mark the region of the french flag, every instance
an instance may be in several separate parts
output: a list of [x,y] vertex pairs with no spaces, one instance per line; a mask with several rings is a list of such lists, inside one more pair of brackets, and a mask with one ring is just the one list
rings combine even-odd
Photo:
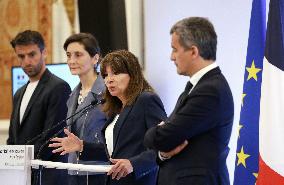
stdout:
[[284,185],[284,0],[270,0],[268,21],[267,26],[266,39],[265,56],[263,62],[261,93],[260,105],[259,128],[259,151],[260,155],[259,160],[259,170],[256,185]]

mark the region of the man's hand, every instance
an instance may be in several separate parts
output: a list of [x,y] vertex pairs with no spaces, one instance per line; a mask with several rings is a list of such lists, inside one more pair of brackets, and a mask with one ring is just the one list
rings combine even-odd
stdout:
[[160,153],[161,157],[166,158],[164,159],[170,158],[175,155],[179,153],[188,145],[188,141],[186,140],[181,144],[177,146],[177,147],[172,150],[168,152],[161,152],[160,150]]

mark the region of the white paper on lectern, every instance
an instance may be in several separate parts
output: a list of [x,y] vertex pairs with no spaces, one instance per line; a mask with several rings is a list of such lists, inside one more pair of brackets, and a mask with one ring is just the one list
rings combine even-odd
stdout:
[[0,145],[0,169],[9,169],[24,170],[25,162],[25,146],[23,145]]
[[[0,163],[2,163],[0,169],[0,176],[1,180],[0,184],[7,185],[30,185],[31,183],[31,171],[30,162],[34,155],[34,147],[31,145],[0,145],[0,151],[3,153],[0,153]],[[24,156],[24,160],[22,162],[22,158],[17,156]],[[14,161],[10,161],[14,159],[16,160]],[[23,155],[23,151],[24,149],[24,153]]]

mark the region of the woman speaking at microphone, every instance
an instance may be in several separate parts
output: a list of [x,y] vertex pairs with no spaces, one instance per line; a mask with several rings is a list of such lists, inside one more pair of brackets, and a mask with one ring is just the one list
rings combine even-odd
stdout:
[[[162,103],[159,97],[154,93],[153,89],[144,78],[141,68],[137,59],[132,53],[124,50],[119,50],[106,55],[101,64],[101,74],[104,80],[107,89],[104,95],[106,101],[103,106],[103,110],[109,117],[103,129],[103,133],[105,140],[104,146],[107,152],[110,161],[113,166],[107,174],[108,176],[106,185],[156,185],[157,170],[156,157],[155,151],[147,149],[143,144],[144,135],[149,128],[156,125],[167,117]],[[70,152],[81,151],[81,157],[92,155],[95,160],[99,155],[99,151],[103,146],[98,143],[88,143],[66,130],[67,137],[63,138],[53,138],[54,143],[48,146],[57,148],[52,152],[60,152],[62,155]]]
[[[100,58],[100,49],[97,41],[95,37],[88,33],[72,34],[65,42],[63,46],[67,56],[67,63],[72,74],[79,76],[80,82],[72,92],[67,102],[68,111],[67,116],[68,117],[81,110],[95,101],[100,101],[105,90],[104,80],[98,72],[97,74],[97,68]],[[80,139],[90,143],[103,143],[101,132],[103,126],[106,120],[105,114],[101,110],[99,105],[95,107],[87,110],[83,114],[79,114],[68,121],[66,125],[71,125],[67,128]],[[69,185],[84,185],[88,184],[93,185],[101,185],[105,183],[106,178],[105,174],[88,173],[88,177],[86,172],[72,171],[68,171],[68,181]],[[78,152],[70,152],[68,158],[68,163],[85,164],[106,164],[98,160],[97,162],[91,155],[86,155],[85,159],[81,159]],[[102,148],[100,152],[101,154],[101,159],[108,160],[104,149]]]

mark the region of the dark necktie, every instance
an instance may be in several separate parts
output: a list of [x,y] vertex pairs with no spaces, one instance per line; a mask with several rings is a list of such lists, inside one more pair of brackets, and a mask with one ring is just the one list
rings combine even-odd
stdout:
[[182,103],[184,100],[188,95],[190,91],[193,86],[190,82],[191,81],[188,81],[184,91],[180,96],[178,102],[178,104]]
[[180,105],[185,99],[189,93],[191,89],[193,86],[190,82],[191,81],[188,81],[184,91],[182,93],[179,97],[177,101],[176,105],[173,112],[171,113],[173,114],[175,113],[177,109]]

